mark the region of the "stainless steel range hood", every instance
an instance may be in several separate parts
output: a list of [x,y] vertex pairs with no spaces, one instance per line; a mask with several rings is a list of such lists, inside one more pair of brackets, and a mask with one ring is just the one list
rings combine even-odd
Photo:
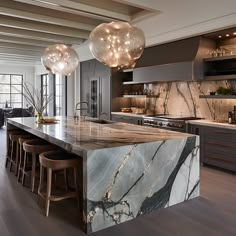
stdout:
[[215,48],[215,42],[210,39],[203,38],[199,36],[200,37],[195,37],[178,41],[160,45],[154,47],[146,48],[141,58],[137,61],[136,67],[133,71],[133,82],[141,83],[142,82],[169,81],[192,80],[199,80],[203,79],[203,58],[207,57],[207,52],[211,49]]

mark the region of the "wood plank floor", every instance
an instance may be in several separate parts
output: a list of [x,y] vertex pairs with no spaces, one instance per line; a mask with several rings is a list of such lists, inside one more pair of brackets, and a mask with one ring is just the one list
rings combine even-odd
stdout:
[[[143,236],[186,236],[236,236],[236,175],[207,167],[202,167],[201,172],[201,197],[151,214],[140,217],[132,221],[94,233],[93,236],[124,236],[128,235]],[[78,218],[79,216],[75,200],[67,200],[51,204],[50,209],[50,214],[47,219],[43,213],[43,204],[39,200],[38,194],[32,194],[29,188],[25,187],[18,183],[13,173],[9,173],[5,168],[5,129],[0,129],[0,236],[57,236],[68,235],[72,236],[77,235],[86,235],[80,231],[78,224]]]

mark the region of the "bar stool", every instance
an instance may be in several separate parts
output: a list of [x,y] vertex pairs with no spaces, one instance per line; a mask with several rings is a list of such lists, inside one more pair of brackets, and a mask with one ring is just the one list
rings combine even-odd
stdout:
[[5,165],[6,169],[8,166],[8,162],[10,162],[11,156],[12,145],[11,145],[12,143],[10,139],[10,134],[28,134],[23,130],[18,129],[14,129],[12,130],[8,130],[7,133],[7,145],[6,160]]
[[[46,202],[45,214],[48,218],[49,212],[50,201],[58,201],[69,198],[76,198],[79,205],[79,198],[78,175],[78,171],[82,166],[80,157],[74,154],[60,151],[50,151],[48,152],[42,153],[39,155],[40,167],[40,180],[38,189],[38,193],[41,197],[45,199],[47,201]],[[59,196],[51,195],[52,179],[52,173],[53,171],[66,170],[70,168],[74,168],[74,175],[75,191],[65,193],[65,194]],[[46,194],[41,192],[42,184],[43,183],[44,171],[45,167],[47,171],[47,189]],[[67,178],[65,175],[65,183],[67,186]]]
[[14,132],[9,134],[9,138],[11,143],[10,162],[10,173],[12,169],[13,164],[15,167],[15,175],[17,175],[18,168],[19,152],[19,146],[18,139],[22,137],[26,137],[30,135],[29,134],[25,132]]
[[57,147],[53,145],[48,143],[47,141],[41,139],[37,139],[35,140],[31,140],[23,142],[23,149],[25,153],[24,156],[22,174],[22,185],[24,185],[25,177],[27,175],[28,175],[26,168],[26,166],[27,158],[30,156],[27,154],[31,154],[32,161],[31,174],[31,191],[34,192],[35,181],[36,167],[36,157],[41,153],[52,150],[56,150],[58,149]]
[[22,137],[18,139],[19,147],[19,158],[18,169],[17,178],[19,182],[20,180],[20,176],[21,172],[23,176],[23,166],[22,162],[23,164],[24,153],[25,153],[23,149],[23,143],[26,141],[32,140],[36,140],[37,138],[35,136],[31,135],[27,135],[27,136]]

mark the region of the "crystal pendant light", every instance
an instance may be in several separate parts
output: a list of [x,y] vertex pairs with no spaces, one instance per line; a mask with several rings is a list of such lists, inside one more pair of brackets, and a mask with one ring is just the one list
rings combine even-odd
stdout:
[[79,59],[78,55],[74,49],[70,47],[63,44],[55,44],[57,45],[52,45],[46,48],[41,59],[41,61],[45,68],[55,74],[70,75],[77,67],[79,63]]
[[105,23],[101,24],[94,29],[91,33],[89,37],[90,41],[89,46],[91,52],[95,58],[104,64],[110,67],[127,68],[133,68],[135,65],[138,58],[142,55],[145,45],[145,39],[144,34],[142,30],[129,24],[125,22],[112,22],[110,23]]

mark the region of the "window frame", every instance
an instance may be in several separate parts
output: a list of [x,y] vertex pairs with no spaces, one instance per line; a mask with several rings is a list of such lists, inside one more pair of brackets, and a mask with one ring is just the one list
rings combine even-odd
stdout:
[[[10,87],[10,92],[8,93],[0,93],[1,94],[9,94],[10,100],[7,100],[9,104],[10,107],[15,107],[12,105],[17,104],[21,104],[20,108],[23,108],[23,84],[24,78],[23,74],[14,74],[0,73],[0,76],[3,75],[9,76],[10,78],[10,82],[9,84],[3,83],[0,82],[0,86],[3,85],[9,85]],[[20,94],[21,96],[21,101],[19,102],[12,102],[12,94]],[[12,77],[14,76],[20,76],[21,78],[21,83],[17,84],[16,83],[12,83]],[[16,85],[20,85],[21,87],[21,92],[17,93],[13,93],[12,90],[13,90],[12,87],[13,86]],[[6,102],[0,102],[0,107],[2,103],[3,107],[5,103]]]
[[[55,116],[57,115],[56,98],[62,96],[57,96],[56,89],[56,76],[57,75],[53,74],[52,79],[53,79],[52,83],[53,89],[52,87],[53,97],[53,116]],[[64,102],[65,106],[65,116],[67,116],[67,76],[65,76],[64,79],[64,92],[65,96],[64,97],[64,101],[62,101],[62,107]],[[43,78],[46,76],[48,76],[47,84],[46,86],[49,86],[49,74],[42,74],[41,77],[41,98],[43,95],[43,87],[45,86],[44,84]],[[48,106],[46,109],[47,115],[48,113]],[[60,84],[62,87],[63,82],[62,84]],[[60,116],[63,114],[58,115]],[[48,94],[47,95],[48,97]]]

